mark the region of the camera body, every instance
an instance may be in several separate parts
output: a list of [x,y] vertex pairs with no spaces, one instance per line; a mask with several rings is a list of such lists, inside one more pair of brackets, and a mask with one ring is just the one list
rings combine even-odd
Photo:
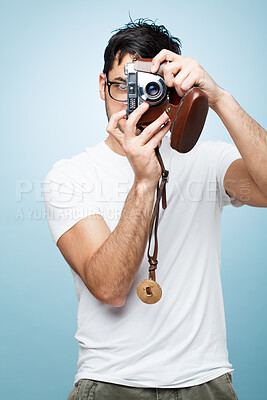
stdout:
[[127,63],[124,67],[124,71],[127,78],[127,106],[126,117],[128,118],[131,113],[143,102],[148,102],[150,105],[150,107],[155,107],[161,105],[165,101],[167,97],[168,89],[164,80],[160,75],[154,74],[147,72],[137,70],[134,63]]

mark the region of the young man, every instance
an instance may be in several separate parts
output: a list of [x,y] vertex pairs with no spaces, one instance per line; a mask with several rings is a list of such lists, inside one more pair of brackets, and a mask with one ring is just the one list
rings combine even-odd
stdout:
[[[68,160],[62,160],[55,164],[45,180],[47,185],[46,202],[49,224],[53,238],[71,268],[79,302],[77,339],[79,343],[78,373],[75,378],[75,386],[67,399],[95,399],[107,400],[149,399],[224,400],[237,398],[231,382],[232,366],[228,360],[223,302],[220,275],[220,217],[223,206],[230,203],[237,205],[246,204],[259,207],[267,207],[267,139],[265,130],[245,113],[229,93],[220,88],[194,59],[181,56],[179,39],[171,37],[165,28],[145,20],[138,20],[117,31],[110,40],[105,52],[105,65],[99,79],[100,96],[105,102],[108,119],[107,139]],[[170,126],[167,114],[163,114],[140,133],[136,127],[140,118],[150,107],[144,102],[125,120],[126,78],[124,72],[124,64],[131,61],[135,52],[144,58],[153,58],[151,72],[156,72],[162,62],[169,61],[162,70],[167,86],[175,88],[179,96],[183,96],[193,85],[198,85],[208,96],[209,104],[222,120],[237,147],[226,143],[198,143],[188,154],[180,154],[171,148],[166,134]],[[137,284],[148,277],[145,249],[147,244],[149,224],[157,185],[161,174],[161,169],[154,150],[157,144],[169,175],[167,186],[167,210],[160,212],[157,280],[162,288],[163,298],[153,306],[142,303],[136,293]],[[250,191],[249,196],[242,197],[242,186],[245,182]]]

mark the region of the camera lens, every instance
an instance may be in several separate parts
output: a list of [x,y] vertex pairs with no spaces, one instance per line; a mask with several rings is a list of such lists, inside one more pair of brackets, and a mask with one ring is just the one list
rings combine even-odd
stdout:
[[160,88],[158,84],[159,83],[153,82],[151,82],[146,85],[146,91],[149,96],[156,96],[159,92]]

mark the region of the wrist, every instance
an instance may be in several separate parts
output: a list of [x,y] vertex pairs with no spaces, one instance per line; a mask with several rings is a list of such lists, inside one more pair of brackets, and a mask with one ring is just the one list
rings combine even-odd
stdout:
[[224,108],[225,104],[225,103],[229,102],[229,100],[232,96],[225,90],[219,87],[218,88],[218,93],[216,97],[216,101],[212,104],[210,104],[210,107],[219,115],[221,110]]
[[157,183],[145,181],[146,180],[139,180],[135,179],[134,182],[133,187],[137,194],[141,196],[141,197],[145,197],[150,196],[154,198],[155,191],[157,186]]

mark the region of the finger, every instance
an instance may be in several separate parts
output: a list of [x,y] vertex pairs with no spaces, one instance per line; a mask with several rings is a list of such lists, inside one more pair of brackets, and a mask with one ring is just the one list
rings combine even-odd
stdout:
[[185,79],[182,83],[181,85],[181,89],[185,92],[186,92],[194,86],[194,84],[196,84],[197,77],[195,73],[191,72]]
[[153,59],[151,65],[151,71],[152,73],[156,73],[158,70],[161,63],[165,61],[172,61],[176,58],[178,58],[181,56],[177,55],[177,54],[165,49],[162,49]]
[[112,114],[109,121],[108,126],[110,126],[111,129],[116,129],[118,127],[118,123],[121,119],[125,118],[126,114],[126,110],[122,110],[122,111]]
[[182,66],[181,64],[175,61],[174,62],[165,64],[162,70],[164,79],[167,86],[169,87],[173,87],[174,85],[174,81],[175,77],[180,70],[181,70]]
[[121,119],[125,118],[126,114],[126,111],[124,110],[120,111],[120,112],[112,114],[112,115],[109,121],[106,129],[109,134],[110,134],[121,143],[121,141],[123,137],[122,132],[118,128],[118,124]]
[[125,135],[130,136],[136,136],[136,126],[141,117],[149,108],[149,103],[145,102],[144,102],[134,110],[130,115],[126,123]]
[[168,121],[156,134],[152,137],[146,145],[148,147],[152,149],[154,149],[158,146],[160,142],[169,130],[171,125],[171,121]]
[[159,116],[154,122],[150,124],[146,127],[138,138],[138,141],[140,145],[145,145],[161,128],[169,119],[169,117],[167,113],[165,112]]
[[189,66],[187,66],[179,72],[176,76],[174,80],[174,86],[177,92],[180,97],[183,97],[186,91],[185,91],[181,88],[182,84],[192,71],[191,70]]

